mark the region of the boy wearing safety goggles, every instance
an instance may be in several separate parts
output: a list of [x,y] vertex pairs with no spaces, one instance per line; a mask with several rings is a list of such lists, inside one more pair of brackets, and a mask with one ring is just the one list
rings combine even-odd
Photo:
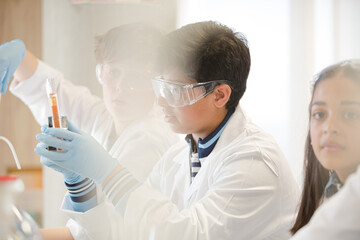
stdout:
[[[187,25],[167,35],[160,43],[157,57],[158,69],[162,75],[152,80],[158,103],[163,109],[165,119],[170,125],[173,131],[187,135],[186,142],[171,147],[152,171],[146,183],[142,184],[137,181],[128,170],[119,164],[97,145],[90,137],[70,125],[70,131],[58,129],[44,129],[37,139],[42,142],[35,150],[38,154],[47,157],[49,162],[57,164],[93,179],[103,187],[103,191],[124,220],[125,228],[116,237],[120,239],[205,239],[209,240],[228,239],[288,239],[299,195],[298,187],[292,175],[286,160],[272,137],[255,125],[247,118],[238,104],[246,89],[246,83],[250,67],[250,55],[245,38],[227,27],[218,23],[209,21]],[[88,227],[87,234],[91,234],[95,231],[89,227],[94,221],[91,214],[106,214],[95,208],[92,213],[85,214],[77,219],[81,226]],[[46,150],[47,144],[64,150],[64,152],[50,152]],[[108,230],[104,227],[101,231],[106,235]],[[61,140],[52,136],[67,139]]]

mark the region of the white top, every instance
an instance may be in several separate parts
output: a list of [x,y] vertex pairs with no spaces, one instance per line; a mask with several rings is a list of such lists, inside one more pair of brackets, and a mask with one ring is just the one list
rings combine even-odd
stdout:
[[[108,150],[111,155],[130,170],[139,181],[145,180],[155,164],[169,147],[179,140],[179,136],[173,133],[164,121],[159,107],[155,106],[144,119],[132,122],[118,137],[116,135],[112,117],[107,110],[101,98],[92,95],[86,87],[73,85],[70,81],[65,80],[61,73],[52,68],[40,60],[38,67],[35,73],[28,79],[15,86],[14,80],[10,87],[10,91],[16,96],[20,98],[31,110],[37,122],[41,125],[47,124],[47,117],[50,116],[50,108],[48,99],[45,88],[46,78],[51,77],[55,78],[55,82],[54,86],[57,90],[60,112],[61,115],[65,115],[77,127],[90,134],[101,144]],[[45,168],[44,176],[45,205],[47,220],[61,224],[58,220],[62,213],[58,210],[61,204],[61,200],[66,190],[62,177],[50,169]],[[51,224],[45,227],[56,227],[61,225]],[[63,219],[62,224],[67,222]]]
[[186,240],[195,239],[199,240],[269,239],[290,239],[289,231],[294,221],[295,213],[299,198],[299,188],[293,177],[287,162],[273,138],[249,121],[238,106],[212,152],[203,162],[200,170],[190,186],[189,155],[189,147],[185,141],[172,147],[155,167],[145,184],[141,186],[131,193],[126,205],[117,206],[116,210],[124,213],[124,227],[117,228],[111,224],[111,218],[106,217],[105,206],[109,203],[105,202],[83,214],[71,212],[68,195],[64,201],[63,208],[68,210],[73,218],[88,231],[78,235],[80,239],[85,239],[90,236],[94,239],[129,239]]
[[351,175],[347,180],[345,184],[340,191],[319,207],[314,214],[309,223],[300,230],[297,233],[291,240],[317,240],[321,239],[332,240],[360,240],[360,168],[359,166],[357,172]]

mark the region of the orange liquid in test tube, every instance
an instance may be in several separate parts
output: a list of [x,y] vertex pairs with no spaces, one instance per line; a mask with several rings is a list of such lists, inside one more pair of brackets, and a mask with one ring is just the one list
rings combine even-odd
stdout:
[[[58,101],[56,91],[57,87],[57,83],[55,79],[53,78],[48,78],[45,86],[46,90],[49,100],[50,105],[50,109],[52,113],[52,127],[57,128],[62,128],[61,120],[59,110]],[[57,149],[57,151],[62,151],[62,149]]]
[[51,108],[53,119],[53,127],[58,128],[60,128],[60,118],[58,104],[57,102],[57,98],[56,94],[50,94],[49,99],[50,97],[50,102]]

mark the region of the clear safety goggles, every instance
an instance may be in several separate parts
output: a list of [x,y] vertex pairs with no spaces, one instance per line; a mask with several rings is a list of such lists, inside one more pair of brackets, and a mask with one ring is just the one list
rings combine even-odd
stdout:
[[98,80],[101,85],[106,85],[115,87],[117,90],[122,84],[124,80],[126,85],[130,90],[141,91],[146,91],[151,90],[151,79],[153,76],[151,71],[147,70],[140,70],[136,68],[125,65],[116,64],[112,65],[108,64],[96,64],[96,76]]
[[152,82],[153,89],[157,98],[161,97],[165,99],[168,105],[174,107],[181,107],[194,104],[195,103],[209,94],[213,92],[216,86],[223,84],[227,84],[229,85],[227,80],[216,80],[207,82],[191,84],[178,83],[174,82],[170,82],[165,80],[160,76],[153,79]]

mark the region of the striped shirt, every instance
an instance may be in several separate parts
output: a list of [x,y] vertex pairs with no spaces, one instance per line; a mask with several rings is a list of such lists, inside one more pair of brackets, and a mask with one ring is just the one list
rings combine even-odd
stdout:
[[200,170],[201,166],[201,162],[211,153],[227,124],[235,109],[232,110],[229,110],[223,121],[220,124],[213,132],[203,139],[199,138],[197,144],[197,146],[193,138],[192,134],[188,134],[185,139],[188,143],[190,148],[189,161],[191,182],[192,182]]
[[324,195],[325,199],[329,199],[331,197],[336,193],[339,191],[342,186],[342,185],[335,171],[330,171],[329,174],[329,180],[325,187],[324,191]]

